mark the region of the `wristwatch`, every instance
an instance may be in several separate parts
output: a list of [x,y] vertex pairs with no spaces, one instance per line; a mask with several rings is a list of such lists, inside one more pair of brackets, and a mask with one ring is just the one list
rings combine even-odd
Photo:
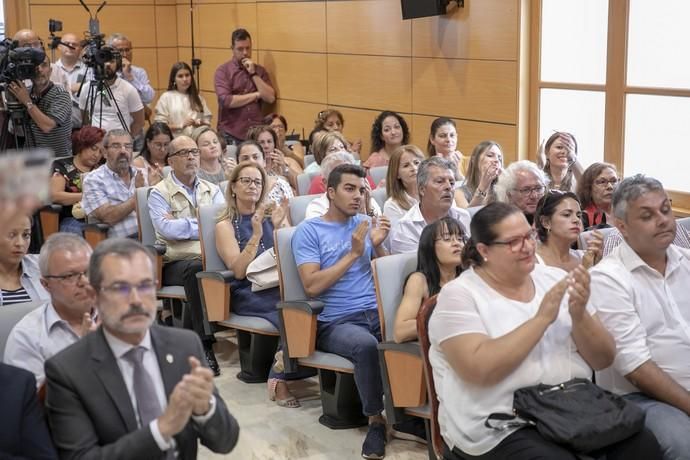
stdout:
[[27,111],[34,107],[35,106],[33,102],[31,101],[29,101],[25,104]]

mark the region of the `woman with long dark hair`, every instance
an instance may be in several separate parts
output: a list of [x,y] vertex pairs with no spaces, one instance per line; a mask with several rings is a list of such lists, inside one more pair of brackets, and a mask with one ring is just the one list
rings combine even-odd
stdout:
[[194,128],[203,125],[210,125],[212,115],[204,99],[199,92],[190,66],[184,62],[177,62],[172,66],[169,78],[168,89],[158,100],[155,110],[155,121],[160,121],[168,124],[175,137],[182,134],[190,136]]
[[416,271],[410,275],[406,281],[402,299],[396,315],[394,326],[394,340],[398,343],[417,339],[416,317],[420,307],[428,298],[439,293],[443,285],[459,276],[462,271],[462,252],[466,240],[466,236],[462,225],[455,219],[451,217],[444,217],[425,227],[421,235],[419,245]]
[[371,136],[371,148],[372,152],[362,166],[368,169],[381,166],[387,166],[394,151],[399,147],[409,142],[409,128],[404,118],[396,112],[388,111],[383,111],[377,117],[372,125]]
[[167,151],[169,143],[172,141],[173,135],[168,125],[162,122],[154,122],[149,127],[144,137],[144,145],[139,155],[133,161],[134,166],[148,171],[149,185],[154,185],[163,179],[163,169],[167,164]]

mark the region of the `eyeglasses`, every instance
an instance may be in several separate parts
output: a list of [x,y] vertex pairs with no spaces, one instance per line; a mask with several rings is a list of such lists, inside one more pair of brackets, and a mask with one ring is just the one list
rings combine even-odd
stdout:
[[182,149],[175,152],[169,155],[169,157],[184,156],[189,156],[190,154],[196,157],[200,155],[200,150],[197,148],[194,148],[190,149]]
[[594,181],[594,184],[600,187],[606,187],[610,185],[615,188],[616,186],[620,181],[620,179],[618,178],[605,179],[601,178],[603,179],[598,179]]
[[48,275],[43,278],[50,279],[54,279],[63,282],[67,284],[76,284],[82,277],[87,278],[87,271],[81,272],[71,272],[66,274],[60,275]]
[[534,194],[535,195],[540,195],[544,192],[545,188],[542,184],[541,186],[529,187],[527,187],[519,189],[513,189],[523,197],[528,197]]
[[132,51],[133,48],[115,48],[121,53],[127,53],[131,51]]
[[249,186],[253,183],[257,188],[261,188],[263,185],[263,180],[258,178],[254,179],[247,177],[239,177],[236,182],[238,182],[245,186]]
[[124,148],[125,149],[129,151],[133,150],[133,144],[131,143],[119,144],[121,143],[114,143],[109,145],[108,144],[107,148],[115,150],[120,150]]
[[438,237],[434,240],[435,242],[440,241],[447,242],[445,243],[450,243],[454,241],[464,244],[467,242],[467,237],[463,234],[464,235],[454,234],[445,234]]
[[100,291],[104,291],[125,299],[129,299],[131,295],[132,291],[136,291],[138,295],[144,297],[153,296],[156,291],[156,282],[152,280],[148,280],[142,282],[137,285],[133,285],[128,283],[115,283],[109,286],[100,287]]
[[516,253],[520,252],[524,247],[525,242],[529,241],[531,242],[535,242],[537,238],[537,234],[536,230],[532,230],[523,236],[512,239],[508,241],[494,241],[488,245],[504,245],[508,246],[511,252]]

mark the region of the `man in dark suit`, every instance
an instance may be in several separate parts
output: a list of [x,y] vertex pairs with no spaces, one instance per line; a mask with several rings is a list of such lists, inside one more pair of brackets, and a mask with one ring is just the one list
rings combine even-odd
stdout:
[[0,405],[3,415],[0,419],[0,458],[7,459],[27,458],[34,459],[57,459],[57,455],[53,446],[46,424],[42,408],[39,403],[36,392],[36,382],[32,373],[0,362]]
[[190,331],[152,325],[156,314],[156,283],[153,259],[141,244],[131,239],[108,239],[95,249],[89,265],[89,281],[97,293],[97,303],[102,323],[99,329],[46,361],[47,392],[46,407],[53,438],[61,458],[138,459],[172,458],[191,459],[196,458],[198,440],[212,451],[222,453],[231,451],[237,440],[239,429],[213,385],[213,372],[202,365],[204,353],[199,337]]

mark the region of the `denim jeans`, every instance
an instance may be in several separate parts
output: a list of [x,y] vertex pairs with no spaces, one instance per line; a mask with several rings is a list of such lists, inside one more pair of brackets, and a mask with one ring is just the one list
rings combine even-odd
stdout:
[[339,355],[351,360],[354,364],[354,378],[362,404],[364,415],[371,416],[380,414],[383,410],[383,389],[380,371],[377,345],[381,339],[379,319],[377,308],[372,308],[345,316],[334,321],[318,323],[317,349]]
[[64,232],[73,233],[83,236],[83,232],[86,225],[86,222],[82,220],[78,220],[72,217],[65,217],[60,221],[59,230],[60,232]]
[[645,426],[654,433],[662,449],[664,460],[690,460],[690,417],[684,412],[670,405],[648,397],[641,393],[633,393],[623,396],[629,401],[636,403],[646,414]]

